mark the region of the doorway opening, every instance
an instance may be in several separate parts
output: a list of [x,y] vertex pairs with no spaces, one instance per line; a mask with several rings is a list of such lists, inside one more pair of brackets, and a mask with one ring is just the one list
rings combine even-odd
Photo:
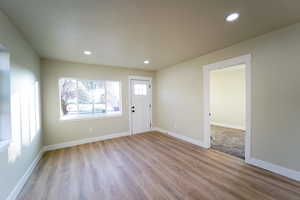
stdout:
[[203,101],[204,109],[204,142],[206,147],[232,155],[243,159],[247,162],[250,158],[251,136],[250,137],[251,119],[250,107],[251,105],[250,99],[251,85],[250,83],[251,79],[251,56],[249,55],[238,57],[204,66],[203,71],[204,97]]
[[223,69],[218,69],[210,71],[210,88],[209,86],[210,94],[210,118],[211,140],[211,148],[240,158],[245,160],[245,64],[235,66],[231,66]]

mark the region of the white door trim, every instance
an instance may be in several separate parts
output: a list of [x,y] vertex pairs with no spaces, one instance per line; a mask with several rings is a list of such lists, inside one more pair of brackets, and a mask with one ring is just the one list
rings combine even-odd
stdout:
[[149,81],[151,86],[149,90],[150,92],[150,102],[151,106],[150,113],[150,118],[151,128],[153,127],[153,123],[152,112],[153,108],[152,97],[152,77],[141,76],[137,76],[129,75],[128,78],[128,104],[129,122],[129,132],[131,136],[133,134],[132,121],[131,105],[132,103],[131,94],[131,80],[142,80]]
[[251,156],[251,55],[250,54],[238,57],[237,57],[219,62],[203,66],[203,115],[204,123],[203,127],[204,135],[204,143],[205,147],[210,148],[211,143],[210,138],[211,133],[210,132],[209,108],[209,104],[210,100],[209,97],[209,93],[210,71],[220,69],[226,68],[234,65],[245,64],[246,68],[245,67],[246,75],[246,126],[245,149],[245,162],[249,163]]

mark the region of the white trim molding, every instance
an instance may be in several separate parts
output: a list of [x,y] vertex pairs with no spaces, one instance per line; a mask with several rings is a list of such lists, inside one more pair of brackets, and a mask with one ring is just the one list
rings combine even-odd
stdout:
[[7,200],[15,200],[28,180],[32,173],[35,168],[45,152],[47,151],[65,148],[68,147],[94,142],[106,140],[116,138],[122,137],[131,135],[128,133],[130,132],[122,132],[124,133],[119,133],[107,135],[102,136],[93,138],[89,138],[63,143],[53,145],[45,146],[42,149],[28,168],[25,173],[14,188],[6,199]]
[[298,181],[300,181],[300,172],[298,171],[293,170],[277,165],[264,161],[258,159],[252,158],[251,158],[246,162],[249,164],[257,167],[262,168],[275,173],[289,178]]
[[[40,151],[34,160],[28,168],[25,173],[18,182],[17,184],[6,199],[7,200],[15,200],[28,180],[41,159],[44,152],[73,146],[110,139],[122,137],[131,135],[129,132],[122,132],[124,133],[119,133],[108,135],[93,138],[89,138],[58,144],[46,146]],[[251,158],[245,162],[248,164],[253,165],[257,167],[262,168],[281,175],[295,180],[300,181],[300,172],[286,168],[264,161],[253,158]],[[158,127],[153,127],[152,130],[160,132],[164,134],[172,136],[179,139],[201,147],[208,149],[210,147],[205,145],[203,141],[198,140],[170,131],[162,129]]]
[[[267,170],[272,172],[289,178],[298,181],[300,181],[300,172],[283,167],[264,161],[253,158],[251,158],[246,161],[246,163],[266,170]],[[174,137],[185,141],[196,145],[207,149],[210,147],[206,146],[204,142],[193,139],[186,136],[181,135],[173,132],[162,129],[158,127],[155,127],[151,130],[156,131],[157,131],[164,134],[169,135]]]
[[129,74],[128,79],[133,80],[145,80],[152,81],[152,77],[144,76],[140,76],[130,75]]
[[219,126],[227,128],[237,129],[245,131],[245,127],[232,125],[220,123],[214,122],[209,123],[212,125]]
[[209,115],[210,111],[209,112],[210,92],[209,90],[210,86],[210,71],[227,68],[236,65],[245,64],[246,80],[246,119],[245,123],[246,127],[245,126],[246,131],[245,142],[245,161],[247,162],[251,157],[251,54],[242,56],[233,58],[219,62],[203,66],[203,122],[204,142],[205,146],[210,147],[211,144],[210,137],[211,136],[210,125],[211,124]]
[[156,127],[151,130],[156,131],[157,131],[164,134],[172,136],[181,140],[183,140],[192,144],[199,146],[203,148],[210,148],[206,146],[205,145],[202,141],[191,138],[174,132],[166,130]]
[[92,138],[88,138],[77,140],[72,141],[58,144],[50,145],[44,147],[44,150],[45,152],[48,151],[65,148],[79,145],[84,144],[101,141],[109,139],[117,138],[127,136],[131,135],[130,134],[129,132],[121,132],[123,133],[118,133],[107,135]]
[[34,160],[28,168],[25,173],[18,182],[17,184],[6,199],[7,200],[15,200],[28,180],[33,172],[38,163],[42,157],[44,152],[43,149],[38,153],[38,154]]

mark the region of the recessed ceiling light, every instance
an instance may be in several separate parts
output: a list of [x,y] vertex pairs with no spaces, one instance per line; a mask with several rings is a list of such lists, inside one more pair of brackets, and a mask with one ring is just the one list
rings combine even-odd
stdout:
[[238,19],[239,17],[239,13],[233,13],[231,14],[226,17],[226,21],[231,22],[232,22]]
[[84,51],[84,54],[87,55],[91,55],[93,53],[90,51]]
[[151,62],[149,60],[145,60],[144,63],[145,64],[149,64]]

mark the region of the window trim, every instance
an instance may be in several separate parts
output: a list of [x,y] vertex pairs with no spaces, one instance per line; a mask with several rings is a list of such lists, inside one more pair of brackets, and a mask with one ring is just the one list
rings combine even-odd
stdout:
[[120,117],[122,116],[122,112],[120,110],[119,112],[106,114],[98,114],[100,113],[92,114],[86,114],[70,116],[61,116],[60,121],[71,121],[88,120],[93,120],[98,119],[113,118]]
[[[104,80],[88,79],[69,77],[60,77],[57,82],[58,84],[58,96],[59,116],[59,121],[70,121],[89,120],[102,119],[106,118],[110,118],[121,117],[123,114],[123,106],[122,91],[122,81],[120,80]],[[113,113],[104,113],[106,114],[100,113],[94,113],[80,114],[72,116],[64,116],[62,115],[61,100],[61,89],[59,83],[61,79],[73,79],[79,81],[101,81],[108,82],[110,81],[119,82],[119,86],[120,104],[120,111]],[[106,89],[106,85],[105,83],[105,87]],[[106,96],[106,91],[105,94]]]

